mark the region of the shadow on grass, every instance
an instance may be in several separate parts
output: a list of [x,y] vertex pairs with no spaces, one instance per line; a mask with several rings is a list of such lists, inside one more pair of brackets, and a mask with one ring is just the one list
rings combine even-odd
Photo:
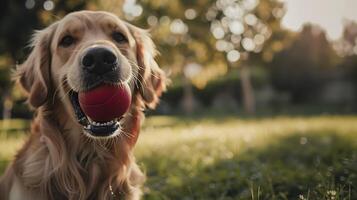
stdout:
[[340,135],[332,132],[328,133],[312,132],[307,135],[295,134],[275,140],[263,147],[257,148],[251,148],[244,152],[229,159],[218,159],[211,165],[200,168],[187,169],[181,168],[180,160],[172,159],[164,152],[154,157],[144,157],[140,159],[147,170],[148,179],[145,199],[215,199],[348,199],[357,199],[357,138],[352,135]]

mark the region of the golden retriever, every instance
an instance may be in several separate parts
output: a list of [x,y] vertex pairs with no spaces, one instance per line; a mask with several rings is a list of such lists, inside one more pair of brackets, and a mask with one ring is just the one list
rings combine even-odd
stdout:
[[[32,124],[30,137],[16,156],[0,180],[0,200],[35,200],[64,199],[77,200],[92,199],[96,200],[117,199],[140,199],[141,193],[140,187],[146,178],[136,165],[132,150],[138,137],[140,126],[144,116],[143,112],[145,108],[154,108],[162,92],[165,88],[165,75],[154,60],[156,52],[155,47],[147,32],[121,20],[116,16],[110,13],[101,11],[81,11],[72,13],[44,29],[35,33],[32,41],[33,49],[26,61],[17,68],[16,78],[28,94],[28,102],[36,111],[36,116]],[[78,103],[78,93],[92,88],[101,83],[119,84],[125,83],[130,87],[132,98],[129,110],[119,119],[115,119],[115,127],[108,124],[102,124],[107,132],[103,135],[96,135],[97,125],[82,112]],[[100,48],[114,56],[117,62],[111,63],[116,67],[110,67],[99,74],[86,72],[82,57],[92,48]]]

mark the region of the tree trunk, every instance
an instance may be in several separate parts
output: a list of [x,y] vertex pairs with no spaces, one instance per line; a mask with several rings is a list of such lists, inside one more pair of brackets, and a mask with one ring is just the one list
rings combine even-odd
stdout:
[[183,111],[186,113],[184,114],[189,114],[193,113],[194,109],[194,98],[193,94],[192,87],[190,80],[184,76],[183,77],[183,97],[182,101]]
[[254,92],[251,81],[250,74],[250,70],[248,66],[242,65],[240,71],[240,78],[242,90],[242,93],[243,105],[245,113],[250,114],[250,115],[255,114],[255,99]]

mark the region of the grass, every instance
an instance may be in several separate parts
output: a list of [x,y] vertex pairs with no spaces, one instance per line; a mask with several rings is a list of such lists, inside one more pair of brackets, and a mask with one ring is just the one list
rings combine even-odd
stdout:
[[[154,200],[159,199],[206,199],[251,199],[255,200],[272,199],[303,199],[350,200],[357,199],[357,116],[327,116],[256,118],[237,118],[232,116],[208,117],[195,118],[158,116],[147,119],[135,150],[137,161],[148,177],[144,190],[145,194],[144,199]],[[23,136],[9,136],[0,140],[0,172],[11,158],[16,150],[23,142]]]

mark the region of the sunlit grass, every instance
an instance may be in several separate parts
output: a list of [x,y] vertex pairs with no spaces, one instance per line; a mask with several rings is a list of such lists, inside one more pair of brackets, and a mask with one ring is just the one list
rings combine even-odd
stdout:
[[0,172],[1,172],[5,169],[6,165],[13,157],[15,153],[23,143],[25,139],[24,134],[28,129],[30,124],[29,121],[20,119],[13,119],[9,120],[1,120],[0,123]]
[[[145,187],[145,199],[332,199],[357,199],[357,117],[353,116],[286,117],[266,118],[211,117],[199,118],[176,117],[159,116],[147,118],[135,150],[138,163],[148,176],[148,180]],[[0,139],[0,171],[6,162],[11,159],[15,151],[21,146],[24,136]]]
[[137,146],[136,153],[139,162],[148,175],[146,199],[300,199],[350,199],[357,198],[356,194],[357,174],[357,117],[321,116],[323,117],[284,117],[255,119],[221,118],[213,118],[193,119],[170,117],[156,117],[148,120]]
[[0,174],[5,169],[7,164],[13,157],[15,153],[20,147],[23,143],[24,141],[24,137],[6,138],[2,136],[0,138]]

